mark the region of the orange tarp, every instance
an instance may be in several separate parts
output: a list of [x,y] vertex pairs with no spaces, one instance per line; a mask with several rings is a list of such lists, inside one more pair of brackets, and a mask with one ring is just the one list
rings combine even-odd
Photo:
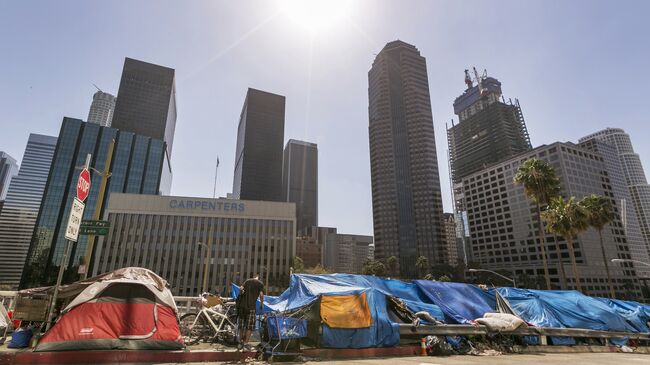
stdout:
[[321,296],[320,313],[323,322],[332,328],[367,328],[372,324],[372,320],[365,292],[360,295]]

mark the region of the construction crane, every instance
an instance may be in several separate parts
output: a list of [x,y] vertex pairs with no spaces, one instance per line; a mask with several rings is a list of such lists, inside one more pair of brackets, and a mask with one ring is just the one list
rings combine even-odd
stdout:
[[480,77],[476,68],[477,67],[473,67],[473,72],[479,89],[480,97],[484,99],[487,98],[488,94],[489,94],[489,90],[483,86],[483,81],[487,76],[487,71],[484,69],[483,73]]
[[469,70],[467,69],[464,70],[465,74],[465,80],[464,80],[467,86],[467,88],[468,90],[472,88],[473,86],[473,82],[469,73]]

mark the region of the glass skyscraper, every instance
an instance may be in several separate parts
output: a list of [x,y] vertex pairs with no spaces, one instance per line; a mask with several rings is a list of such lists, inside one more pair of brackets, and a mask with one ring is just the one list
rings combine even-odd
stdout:
[[368,74],[369,86],[369,129],[375,254],[377,258],[383,259],[394,256],[399,259],[400,275],[406,279],[417,276],[416,261],[419,256],[426,257],[430,265],[445,263],[446,259],[441,192],[426,63],[416,47],[401,41],[395,41],[387,44],[376,57]]
[[290,139],[287,144],[284,150],[282,184],[282,201],[291,202],[296,203],[297,230],[300,233],[305,233],[309,227],[318,226],[318,152],[317,145],[313,143]]
[[237,137],[233,186],[233,197],[236,199],[262,201],[282,201],[282,168],[284,133],[285,105],[285,97],[255,89],[249,88],[240,117]]
[[18,175],[11,180],[7,194],[4,207],[0,215],[0,285],[7,285],[14,289],[18,287],[26,257],[47,179],[56,144],[57,138],[38,134],[30,134]]
[[[165,142],[160,140],[70,118],[64,117],[35,229],[32,238],[21,283],[22,287],[50,285],[55,282],[65,245],[64,235],[71,204],[76,193],[76,184],[81,167],[84,163],[88,153],[92,154],[91,166],[99,171],[103,171],[110,140],[116,141],[112,158],[111,172],[104,198],[104,206],[111,192],[146,194],[161,194],[161,178],[165,170],[170,173],[170,168],[165,159]],[[74,247],[63,282],[69,282],[77,278],[77,269],[84,256],[87,243],[87,236],[80,236]],[[86,201],[84,219],[91,219],[98,196],[101,177],[97,173],[92,173],[90,194]]]

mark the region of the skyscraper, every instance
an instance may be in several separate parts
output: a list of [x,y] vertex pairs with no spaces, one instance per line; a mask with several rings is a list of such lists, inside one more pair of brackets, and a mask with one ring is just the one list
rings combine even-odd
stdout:
[[501,84],[497,79],[485,75],[480,76],[475,72],[477,80],[472,80],[470,73],[466,70],[466,78],[467,90],[454,101],[454,111],[460,121],[447,130],[452,180],[458,182],[465,176],[472,173],[528,150],[532,148],[523,116],[518,100],[507,103],[502,95]]
[[[78,119],[64,118],[63,120],[35,228],[33,233],[21,283],[22,287],[50,285],[55,282],[65,245],[64,235],[70,208],[75,192],[79,171],[78,167],[83,165],[88,153],[92,154],[91,166],[98,170],[103,171],[110,143],[114,138],[115,142],[111,165],[111,174],[104,196],[104,207],[111,192],[143,194],[159,194],[162,185],[163,171],[169,168],[164,158],[165,150],[165,141],[84,122]],[[77,268],[85,254],[88,237],[82,235],[74,246],[64,281],[69,282],[76,278]],[[93,173],[83,219],[92,219],[99,193],[99,176]]]
[[0,285],[8,285],[15,289],[19,284],[42,198],[56,144],[57,138],[38,134],[30,134],[18,175],[14,177],[10,183],[4,207],[0,215]]
[[443,216],[444,216],[445,236],[447,248],[446,247],[447,261],[448,264],[454,266],[458,264],[458,248],[457,227],[454,215],[453,213],[444,213]]
[[286,145],[284,150],[282,184],[282,201],[291,202],[296,203],[297,227],[297,231],[306,233],[306,229],[318,225],[318,150],[316,144],[292,139],[290,139]]
[[[634,152],[630,137],[624,130],[617,128],[607,128],[584,137],[579,140],[582,145],[597,150],[605,159],[609,158],[612,164],[622,168],[623,182],[627,188],[626,194],[620,197],[625,199],[625,204],[628,209],[626,227],[627,235],[634,234],[639,227],[645,244],[645,249],[631,245],[630,249],[633,253],[633,258],[640,261],[650,262],[648,255],[650,251],[650,188],[639,155]],[[648,273],[648,268],[639,264],[636,271]],[[604,146],[589,141],[600,141],[614,148],[609,150]],[[638,223],[637,227],[634,217]]]
[[[469,251],[470,261],[479,264],[483,269],[509,271],[511,276],[529,280],[537,278],[539,287],[544,285],[543,263],[537,235],[537,226],[534,205],[526,196],[523,186],[515,184],[513,179],[519,168],[527,159],[536,158],[547,161],[554,169],[560,181],[562,196],[580,199],[589,194],[597,194],[611,199],[615,218],[602,232],[605,245],[605,260],[632,258],[630,240],[623,228],[622,216],[617,192],[621,191],[620,180],[613,177],[617,174],[609,172],[607,162],[600,154],[571,143],[556,143],[544,145],[463,177],[462,184],[467,210],[467,223],[470,236]],[[577,267],[585,294],[605,297],[609,295],[607,276],[598,235],[595,229],[589,229],[577,235],[573,243]],[[554,289],[576,289],[567,243],[564,238],[545,232],[545,240],[551,284]],[[639,291],[639,284],[632,282],[636,274],[633,267],[610,264],[609,268],[617,296],[634,296]],[[534,282],[525,285],[535,286]]]
[[0,202],[5,200],[10,183],[12,179],[18,172],[18,165],[15,159],[8,154],[0,150]]
[[445,243],[442,216],[441,192],[432,115],[425,58],[421,56],[417,48],[402,41],[394,41],[387,44],[376,57],[369,73],[369,129],[375,251],[376,258],[398,257],[401,277],[414,277],[417,273],[415,264],[418,257],[425,256],[431,265],[445,262]]
[[115,106],[115,96],[99,90],[93,95],[93,99],[86,122],[98,124],[101,126],[105,126],[110,127],[112,122]]
[[285,97],[267,92],[249,88],[243,105],[238,128],[233,185],[233,195],[235,199],[264,201],[282,201],[282,166],[284,135],[285,103]]
[[174,69],[153,64],[126,57],[124,65],[116,102],[112,125],[115,128],[125,132],[131,132],[139,135],[165,141],[167,150],[167,154],[171,157],[177,115],[176,108],[175,73]]

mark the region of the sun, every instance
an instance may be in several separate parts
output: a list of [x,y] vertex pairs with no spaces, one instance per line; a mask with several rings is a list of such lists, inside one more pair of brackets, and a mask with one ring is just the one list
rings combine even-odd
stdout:
[[348,15],[350,8],[351,0],[280,0],[280,5],[283,11],[291,22],[312,33],[318,33],[333,28],[339,23],[341,19]]

